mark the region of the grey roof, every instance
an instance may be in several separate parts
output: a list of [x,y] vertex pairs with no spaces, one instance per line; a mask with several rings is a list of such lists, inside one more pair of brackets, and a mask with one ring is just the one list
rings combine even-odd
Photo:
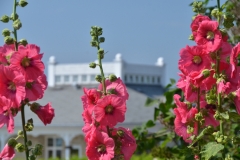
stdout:
[[[38,101],[41,105],[45,105],[50,102],[55,110],[55,116],[52,122],[49,126],[83,126],[84,124],[83,120],[81,115],[83,110],[82,103],[80,98],[83,94],[83,87],[77,86],[79,87],[73,86],[61,86],[53,88],[48,88],[45,92],[44,97]],[[141,124],[146,121],[153,118],[153,114],[154,110],[152,107],[144,107],[145,101],[148,96],[143,93],[149,93],[152,91],[156,95],[158,89],[158,97],[163,91],[163,90],[153,86],[148,88],[145,86],[142,88],[144,92],[136,90],[140,88],[132,85],[127,88],[129,95],[129,99],[127,102],[127,112],[126,112],[124,124]],[[26,107],[25,111],[26,113],[26,120],[33,117],[34,122],[34,126],[43,126],[43,124],[35,114],[30,111],[29,107]],[[20,114],[15,117],[15,126],[21,126]],[[95,88],[97,87],[91,86],[84,86],[90,88]]]

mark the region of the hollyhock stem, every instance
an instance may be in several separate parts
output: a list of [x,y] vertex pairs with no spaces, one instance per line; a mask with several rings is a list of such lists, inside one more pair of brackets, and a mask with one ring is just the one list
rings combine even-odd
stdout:
[[[101,57],[99,53],[98,56],[98,61],[101,74],[102,78],[102,82],[103,90],[104,95],[106,95],[106,91],[105,78],[103,70]],[[99,39],[98,42],[97,48],[99,51],[100,48],[99,43]],[[98,40],[98,35],[97,38]]]
[[[14,28],[13,27],[14,31],[13,29],[14,37],[15,41],[14,39],[15,48],[16,52],[18,49],[17,36],[17,30]],[[16,16],[16,9],[17,5],[16,0],[14,0],[13,11],[13,22],[15,20]]]
[[25,127],[25,117],[24,110],[25,104],[24,102],[21,106],[21,114],[22,122],[22,126],[24,137],[24,144],[26,148],[25,150],[26,160],[28,159],[29,155],[29,151],[27,145],[27,140],[28,142],[27,137],[26,131],[24,125]]
[[[197,109],[199,113],[200,111],[200,86],[197,90],[198,97],[197,98]],[[200,132],[200,123],[198,120],[198,135]],[[201,145],[198,141],[198,148],[200,152],[201,150]],[[199,160],[201,160],[201,154],[199,154]]]

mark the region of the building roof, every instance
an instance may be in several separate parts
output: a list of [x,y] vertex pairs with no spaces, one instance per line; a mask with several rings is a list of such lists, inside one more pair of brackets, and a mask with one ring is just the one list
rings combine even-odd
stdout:
[[[55,110],[55,116],[52,122],[49,126],[83,126],[84,124],[83,120],[81,115],[83,111],[82,103],[80,98],[83,94],[83,87],[92,88],[96,88],[96,86],[73,86],[67,85],[69,86],[57,86],[53,88],[48,88],[45,92],[44,97],[38,101],[41,105],[45,105],[50,102]],[[124,124],[129,125],[134,124],[139,125],[148,120],[153,118],[153,114],[154,110],[152,107],[144,107],[145,102],[148,96],[160,96],[163,92],[163,88],[159,86],[153,86],[131,85],[127,85],[127,89],[129,94],[129,99],[127,102],[127,112],[126,112]],[[43,124],[35,114],[30,111],[29,107],[26,106],[25,113],[26,111],[26,121],[32,117],[34,121],[34,126],[43,126]],[[15,126],[21,126],[21,118],[19,113],[15,119]]]

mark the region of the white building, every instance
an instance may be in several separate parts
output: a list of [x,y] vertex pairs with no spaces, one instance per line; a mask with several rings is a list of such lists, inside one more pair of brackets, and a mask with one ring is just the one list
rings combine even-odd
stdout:
[[[82,103],[80,98],[83,94],[82,88],[85,87],[91,88],[96,87],[99,83],[95,81],[95,76],[100,73],[99,69],[95,69],[89,68],[89,64],[59,64],[56,62],[54,57],[50,57],[48,67],[48,88],[45,92],[43,99],[38,101],[42,106],[50,102],[55,110],[55,117],[50,125],[44,126],[43,124],[34,113],[33,114],[27,106],[26,109],[26,120],[32,118],[34,121],[34,129],[32,132],[28,132],[28,139],[32,140],[33,144],[39,143],[44,145],[44,149],[43,158],[47,159],[50,157],[59,157],[68,160],[71,155],[75,154],[80,157],[85,155],[85,147],[84,136],[81,128],[83,127],[84,123],[81,115],[83,110]],[[124,81],[127,87],[129,94],[129,99],[127,102],[127,110],[124,123],[117,125],[129,128],[133,128],[140,125],[150,119],[153,119],[153,115],[154,109],[151,107],[144,107],[145,102],[147,97],[160,97],[163,93],[165,89],[161,86],[165,86],[165,66],[162,58],[159,58],[156,64],[152,65],[131,64],[126,62],[122,59],[121,54],[117,54],[113,62],[103,63],[104,72],[106,76],[113,73]],[[0,148],[2,149],[6,143],[6,141],[13,135],[9,135],[5,127],[0,129]],[[15,136],[19,130],[21,130],[21,122],[20,113],[15,118]],[[17,154],[17,157],[24,157],[24,154]]]

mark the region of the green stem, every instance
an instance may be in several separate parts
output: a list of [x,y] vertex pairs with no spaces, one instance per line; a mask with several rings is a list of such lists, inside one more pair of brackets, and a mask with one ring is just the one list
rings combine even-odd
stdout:
[[[15,48],[16,52],[18,49],[17,36],[17,31],[14,27],[13,33],[14,35],[14,40]],[[13,22],[16,18],[16,10],[17,4],[16,0],[14,0],[13,11]]]
[[[101,74],[102,79],[102,83],[103,91],[104,95],[106,95],[106,90],[105,77],[102,65],[102,61],[101,56],[98,52],[98,61]],[[99,39],[98,42],[97,48],[99,51],[100,48],[99,43],[100,45],[99,41]],[[97,40],[98,38],[98,37],[97,35]]]
[[[199,113],[200,111],[200,86],[197,90],[198,97],[197,98],[197,109]],[[198,120],[198,135],[200,132],[200,123]],[[198,141],[198,148],[200,152],[201,150],[201,145]],[[201,160],[201,154],[199,154],[199,160]]]
[[24,102],[21,106],[21,112],[22,126],[24,137],[24,144],[26,148],[25,150],[26,160],[28,160],[29,155],[29,151],[27,145],[27,140],[28,142],[27,137],[27,136],[25,128],[25,118],[24,109],[25,105]]
[[220,0],[217,0],[217,6],[220,12],[221,7],[220,9]]

